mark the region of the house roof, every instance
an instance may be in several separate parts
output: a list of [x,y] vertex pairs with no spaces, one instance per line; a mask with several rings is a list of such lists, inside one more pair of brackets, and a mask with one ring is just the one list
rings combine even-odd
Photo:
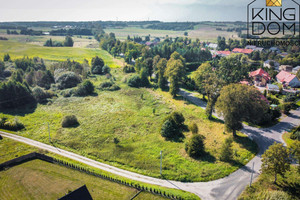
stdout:
[[217,55],[222,55],[220,54],[225,55],[230,55],[232,53],[229,51],[217,51]]
[[279,87],[277,85],[271,84],[267,84],[267,88],[270,90],[279,90]]
[[257,70],[249,73],[251,74],[248,76],[253,77],[258,76],[258,75],[266,79],[267,80],[271,80],[271,79],[270,75],[261,68]]
[[83,200],[81,199],[88,200],[93,200],[93,199],[88,190],[86,186],[85,185],[81,187],[68,194],[63,197],[57,200]]
[[297,75],[294,75],[288,72],[282,70],[276,77],[280,82],[284,82],[288,83],[292,81],[296,76]]
[[253,52],[253,50],[251,49],[245,49],[239,48],[235,48],[231,51],[234,53],[238,53],[249,54]]

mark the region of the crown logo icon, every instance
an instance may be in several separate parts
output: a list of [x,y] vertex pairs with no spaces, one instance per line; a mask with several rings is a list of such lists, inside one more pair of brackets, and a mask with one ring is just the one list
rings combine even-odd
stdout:
[[281,7],[282,5],[282,0],[266,0],[266,6],[269,7]]

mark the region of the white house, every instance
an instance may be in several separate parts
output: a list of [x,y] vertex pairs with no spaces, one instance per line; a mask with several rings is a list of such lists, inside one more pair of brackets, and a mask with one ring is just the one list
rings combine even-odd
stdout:
[[291,87],[296,88],[300,87],[300,82],[296,75],[290,73],[285,71],[281,71],[276,77],[277,81],[284,85],[290,86]]

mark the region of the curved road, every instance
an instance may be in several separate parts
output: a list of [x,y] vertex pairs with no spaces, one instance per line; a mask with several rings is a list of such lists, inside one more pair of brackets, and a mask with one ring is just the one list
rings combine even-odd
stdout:
[[[270,128],[260,129],[247,126],[244,126],[243,132],[253,139],[258,145],[260,149],[259,153],[245,166],[235,172],[224,178],[213,181],[207,182],[184,183],[176,181],[172,181],[155,178],[150,177],[131,172],[99,162],[59,148],[26,138],[16,135],[0,131],[0,134],[5,137],[31,145],[48,151],[83,163],[109,172],[115,174],[134,180],[156,185],[184,190],[195,194],[204,200],[230,200],[237,199],[246,186],[249,184],[253,165],[254,162],[254,178],[258,176],[261,165],[261,156],[268,147],[275,142],[283,142],[281,137],[283,132],[291,129],[291,128],[300,124],[300,108],[299,110],[294,111],[287,117],[282,119],[280,123]],[[206,104],[198,98],[194,96],[195,94],[186,92],[181,89],[180,94],[189,101],[205,109]]]

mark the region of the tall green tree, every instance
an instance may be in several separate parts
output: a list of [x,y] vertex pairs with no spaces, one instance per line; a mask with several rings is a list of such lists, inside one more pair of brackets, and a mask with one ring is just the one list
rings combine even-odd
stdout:
[[236,131],[242,128],[242,122],[244,121],[252,123],[256,123],[260,121],[268,110],[269,107],[266,101],[262,98],[262,94],[258,90],[253,87],[245,85],[239,84],[230,84],[230,85],[223,87],[220,93],[220,95],[217,101],[216,106],[217,113],[223,116],[225,121],[225,124],[227,131],[232,131],[234,136],[236,136]]
[[180,83],[185,76],[186,76],[186,72],[185,68],[184,59],[178,52],[174,52],[171,56],[171,57],[167,63],[167,67],[165,72],[165,76],[169,78],[170,84],[170,89],[169,91],[173,97],[175,97],[179,90]]
[[203,94],[203,99],[206,94],[208,98],[208,101],[206,109],[206,113],[209,119],[213,118],[212,117],[212,113],[214,109],[215,104],[220,94],[220,92],[225,83],[224,82],[223,80],[219,79],[215,72],[212,69],[211,65],[208,63],[204,63],[197,69],[196,74],[194,79],[195,79],[196,86],[198,87],[198,91]]
[[163,59],[160,59],[160,60],[156,66],[157,69],[158,83],[159,88],[164,89],[166,87],[167,81],[164,74],[165,74],[165,72],[167,65],[167,61],[164,57]]
[[64,42],[64,46],[69,47],[73,47],[74,42],[71,36],[66,36]]
[[280,144],[275,142],[274,144],[270,146],[268,150],[262,155],[262,171],[268,173],[273,174],[274,176],[274,183],[276,183],[278,174],[283,175],[284,175],[284,173],[290,169],[290,165],[291,161],[289,158],[289,150],[282,145],[284,144]]

